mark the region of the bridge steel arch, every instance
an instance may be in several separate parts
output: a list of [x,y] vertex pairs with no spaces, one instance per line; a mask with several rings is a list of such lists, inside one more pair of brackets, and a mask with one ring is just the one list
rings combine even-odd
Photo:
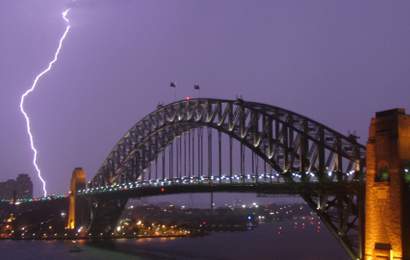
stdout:
[[[89,185],[89,189],[136,181],[147,178],[146,168],[177,138],[193,129],[211,128],[223,133],[239,141],[265,162],[269,164],[284,183],[315,183],[321,185],[336,183],[349,187],[346,191],[333,194],[328,192],[315,192],[301,193],[302,198],[317,212],[332,233],[340,240],[347,251],[353,257],[360,257],[362,244],[361,216],[362,185],[365,155],[365,148],[357,142],[355,136],[346,136],[320,123],[301,115],[282,108],[260,103],[246,101],[241,99],[230,100],[197,98],[199,99],[183,100],[166,105],[161,105],[154,111],[135,124],[114,147]],[[128,198],[100,199],[95,195],[93,202],[91,232],[110,232]]]

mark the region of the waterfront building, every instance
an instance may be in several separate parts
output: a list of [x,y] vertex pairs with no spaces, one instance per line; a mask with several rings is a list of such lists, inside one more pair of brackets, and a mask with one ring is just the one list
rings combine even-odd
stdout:
[[28,174],[19,174],[16,179],[17,180],[10,179],[6,181],[2,182],[0,182],[0,199],[6,200],[17,199],[25,199],[32,198],[33,194],[33,184]]

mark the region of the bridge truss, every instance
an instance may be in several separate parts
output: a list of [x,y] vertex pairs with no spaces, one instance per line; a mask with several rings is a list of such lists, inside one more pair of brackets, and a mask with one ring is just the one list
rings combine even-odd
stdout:
[[299,194],[320,217],[330,230],[340,241],[352,258],[361,256],[362,238],[362,184],[365,148],[357,142],[354,136],[345,136],[311,119],[281,108],[259,103],[241,100],[199,99],[192,99],[175,102],[165,106],[160,106],[133,126],[115,146],[86,189],[79,191],[80,194],[93,197],[93,213],[91,229],[101,231],[101,227],[109,227],[102,231],[109,233],[129,197],[175,192],[216,191],[250,191],[271,193],[276,191]]

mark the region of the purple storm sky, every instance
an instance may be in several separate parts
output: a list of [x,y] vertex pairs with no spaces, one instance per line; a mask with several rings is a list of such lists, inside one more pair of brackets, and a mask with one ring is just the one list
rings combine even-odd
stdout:
[[[370,117],[374,112],[395,107],[403,107],[410,111],[410,1],[364,0],[311,0],[307,1],[271,0],[190,0],[121,0],[78,0],[69,15],[72,26],[57,63],[51,72],[39,82],[38,89],[27,99],[26,108],[32,119],[32,126],[39,153],[39,164],[48,183],[49,192],[66,193],[73,167],[83,166],[91,178],[117,140],[137,121],[155,108],[158,103],[173,101],[173,92],[168,86],[171,79],[177,83],[177,97],[193,95],[193,82],[201,84],[201,97],[233,98],[240,94],[246,99],[277,105],[305,115],[344,133],[354,129],[365,144]],[[40,183],[34,174],[24,120],[18,109],[20,95],[31,85],[33,79],[50,61],[65,26],[60,14],[70,1],[42,0],[1,0],[0,5],[0,179],[5,180],[23,172],[32,174],[37,196],[41,194]]]

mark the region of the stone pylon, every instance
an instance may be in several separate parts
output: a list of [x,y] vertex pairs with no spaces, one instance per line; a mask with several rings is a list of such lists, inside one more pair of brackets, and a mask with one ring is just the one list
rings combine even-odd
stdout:
[[410,161],[410,116],[405,114],[405,109],[395,109],[387,111],[378,112],[371,122],[367,147],[366,164],[365,224],[364,237],[364,250],[365,259],[387,259],[391,260],[396,259],[410,259],[409,246],[410,228],[409,209]]
[[81,168],[75,168],[73,172],[70,185],[69,204],[68,217],[67,228],[71,230],[78,228],[79,224],[84,221],[84,213],[86,205],[81,201],[77,198],[77,191],[86,187],[86,175],[85,171]]

